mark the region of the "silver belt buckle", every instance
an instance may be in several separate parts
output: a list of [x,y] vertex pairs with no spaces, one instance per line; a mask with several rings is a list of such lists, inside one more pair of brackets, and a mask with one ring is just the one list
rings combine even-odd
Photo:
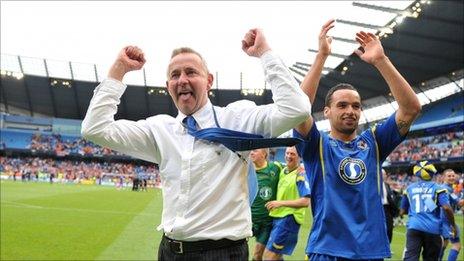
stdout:
[[177,249],[174,251],[176,254],[183,254],[183,246],[182,242],[178,241],[172,240],[172,244],[173,243],[178,246],[178,252]]

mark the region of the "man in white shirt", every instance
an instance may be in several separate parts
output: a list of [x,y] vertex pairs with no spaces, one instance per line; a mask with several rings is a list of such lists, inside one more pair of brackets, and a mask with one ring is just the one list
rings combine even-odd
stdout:
[[118,105],[126,87],[121,81],[127,72],[141,69],[145,62],[144,54],[138,47],[128,46],[121,51],[109,72],[108,77],[95,90],[82,126],[82,135],[95,143],[159,165],[161,179],[163,190],[163,207],[162,220],[159,229],[163,229],[164,234],[158,253],[158,260],[248,260],[248,247],[245,239],[251,236],[251,215],[248,197],[247,170],[247,160],[249,152],[233,152],[222,145],[195,138],[188,134],[184,120],[188,116],[193,116],[199,129],[218,127],[262,135],[266,137],[275,137],[291,129],[309,117],[311,105],[287,68],[279,58],[271,51],[260,29],[251,29],[242,40],[242,48],[247,55],[260,58],[264,69],[266,79],[271,87],[274,103],[260,106],[245,100],[232,103],[225,107],[213,106],[208,98],[208,93],[213,83],[213,78],[200,54],[189,48],[180,48],[173,51],[167,74],[167,89],[179,111],[176,118],[166,115],[157,115],[140,121],[114,120]]

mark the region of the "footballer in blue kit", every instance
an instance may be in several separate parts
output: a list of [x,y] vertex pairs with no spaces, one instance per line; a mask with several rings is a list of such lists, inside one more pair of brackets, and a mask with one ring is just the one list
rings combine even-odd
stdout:
[[[382,184],[381,165],[386,158],[404,139],[412,123],[421,110],[420,102],[411,87],[396,69],[384,52],[380,41],[377,36],[361,31],[356,34],[356,39],[360,46],[355,52],[362,60],[374,66],[380,72],[398,103],[398,110],[383,123],[367,129],[358,135],[357,130],[362,108],[361,95],[352,85],[346,83],[338,84],[327,91],[323,112],[330,125],[330,133],[325,133],[319,130],[312,117],[295,128],[294,136],[305,140],[296,146],[303,160],[311,192],[311,204],[313,216],[313,225],[307,242],[306,253],[310,260],[371,260],[387,258],[391,256],[384,211],[381,199],[383,191]],[[327,36],[327,32],[334,27],[334,20],[329,20],[322,28],[319,38],[319,50],[313,63],[301,86],[313,104],[315,98],[323,65],[331,51],[331,37]]]
[[381,196],[382,181],[380,169],[381,164],[386,157],[403,139],[398,130],[395,120],[395,113],[386,122],[363,132],[353,140],[349,142],[340,141],[327,134],[320,132],[314,124],[308,136],[304,137],[295,131],[295,137],[306,138],[307,141],[297,146],[303,157],[307,171],[312,193],[311,205],[314,218],[314,222],[308,242],[307,253],[326,253],[332,256],[355,259],[378,259],[390,256],[390,251]]
[[405,260],[418,260],[421,252],[424,260],[438,260],[440,255],[442,245],[441,230],[442,226],[441,209],[443,210],[452,226],[453,234],[455,230],[454,213],[450,206],[446,189],[433,181],[432,178],[436,171],[433,165],[428,163],[426,160],[414,167],[414,173],[420,180],[409,185],[406,190],[401,203],[400,215],[408,213],[408,217],[406,240],[406,245],[403,258]]

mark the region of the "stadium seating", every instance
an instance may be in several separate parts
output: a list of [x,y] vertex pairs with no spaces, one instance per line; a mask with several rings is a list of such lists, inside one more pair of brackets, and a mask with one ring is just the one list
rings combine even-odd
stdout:
[[431,104],[424,107],[420,116],[414,123],[411,130],[415,130],[450,124],[456,124],[454,123],[464,122],[464,111],[463,94],[460,92],[455,94]]

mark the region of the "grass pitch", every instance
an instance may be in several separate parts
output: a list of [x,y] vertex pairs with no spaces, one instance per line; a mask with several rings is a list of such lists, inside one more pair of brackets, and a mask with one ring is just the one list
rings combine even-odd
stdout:
[[[89,185],[74,185],[39,183],[31,182],[27,183],[8,181],[1,181],[1,217],[0,260],[155,260],[157,256],[157,248],[162,235],[156,228],[161,219],[162,203],[161,191],[156,189],[145,192],[133,192],[127,189],[119,190],[113,187],[109,187]],[[310,216],[300,231],[299,242],[293,255],[284,259],[288,260],[303,260],[306,243],[311,223]],[[405,243],[405,227],[396,227],[394,231],[392,246],[393,256],[392,260],[400,260]],[[456,216],[457,221],[461,228],[461,239],[464,239],[463,216]],[[249,243],[250,249],[250,259],[255,240],[251,239]],[[464,260],[462,249],[457,260]]]

